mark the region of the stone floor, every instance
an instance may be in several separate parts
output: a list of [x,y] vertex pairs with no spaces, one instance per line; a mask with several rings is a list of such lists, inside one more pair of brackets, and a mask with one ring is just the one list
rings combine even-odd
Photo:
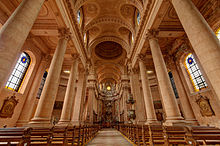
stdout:
[[127,141],[117,130],[113,129],[102,129],[102,130],[98,132],[98,133],[95,138],[91,140],[87,145],[88,146],[132,146],[132,144]]

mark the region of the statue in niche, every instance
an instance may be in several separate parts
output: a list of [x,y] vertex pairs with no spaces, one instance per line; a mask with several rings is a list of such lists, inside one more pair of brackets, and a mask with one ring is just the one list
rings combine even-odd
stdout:
[[3,118],[11,118],[14,112],[15,106],[16,106],[18,102],[19,101],[14,98],[16,98],[14,93],[11,97],[7,97],[4,101],[3,105],[0,111],[0,117]]
[[200,113],[201,111],[202,116],[207,116],[207,117],[215,115],[215,114],[210,104],[209,100],[205,95],[205,97],[200,94],[199,93],[199,97],[196,101],[200,108]]

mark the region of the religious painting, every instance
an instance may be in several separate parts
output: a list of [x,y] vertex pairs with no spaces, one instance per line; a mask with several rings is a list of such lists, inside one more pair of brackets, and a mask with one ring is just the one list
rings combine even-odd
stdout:
[[3,105],[0,111],[0,117],[3,118],[11,118],[14,112],[14,110],[18,102],[18,99],[17,101],[15,95],[14,95],[10,97],[7,97],[4,101]]
[[199,94],[199,97],[196,101],[199,106],[201,114],[203,115],[201,116],[208,116],[206,117],[212,116],[216,115],[215,114],[210,104],[209,100],[205,95],[205,97]]

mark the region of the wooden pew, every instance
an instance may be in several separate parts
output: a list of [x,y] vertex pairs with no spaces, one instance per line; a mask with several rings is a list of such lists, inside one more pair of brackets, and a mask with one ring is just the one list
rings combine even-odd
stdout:
[[186,134],[186,139],[188,144],[198,145],[200,144],[207,145],[211,145],[220,144],[220,129],[214,127],[198,126],[185,126]]
[[181,144],[186,145],[187,143],[185,136],[186,132],[184,126],[163,126],[163,130],[165,143],[167,145],[174,144],[178,145],[176,144]]
[[1,143],[5,143],[7,145],[13,144],[17,144],[19,146],[23,146],[25,144],[27,146],[31,145],[30,144],[30,136],[32,129],[33,128],[25,127],[18,127],[20,128],[14,127],[16,128],[0,128],[0,141]]
[[149,136],[151,136],[149,130],[150,130],[148,126],[146,125],[142,125],[142,136],[143,144],[144,146],[149,145],[153,145],[152,140],[153,139]]
[[45,145],[50,146],[53,138],[53,133],[54,127],[50,128],[46,128],[34,127],[31,133],[31,145]]
[[166,145],[165,140],[164,142],[164,138],[163,127],[160,125],[150,125],[148,126],[149,130],[149,136],[150,134],[149,144],[152,145],[156,145],[154,144],[158,145],[162,145],[160,144]]

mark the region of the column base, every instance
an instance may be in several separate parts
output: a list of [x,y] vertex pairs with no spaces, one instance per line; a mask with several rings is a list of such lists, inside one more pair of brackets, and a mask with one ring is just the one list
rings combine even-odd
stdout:
[[143,124],[147,125],[162,125],[160,124],[162,123],[157,120],[153,119],[151,120],[146,120],[148,121]]
[[82,124],[80,121],[70,121],[70,124],[76,126],[78,126]]
[[38,118],[34,118],[31,120],[32,121],[28,123],[28,126],[33,127],[51,127],[54,125],[49,121],[51,120],[47,118],[43,118],[37,117]]
[[185,119],[186,124],[189,125],[187,124],[192,125],[199,125],[198,121],[195,119]]
[[146,121],[136,121],[137,124],[141,124],[141,125],[146,123]]
[[72,126],[72,123],[71,125],[70,120],[65,120],[67,121],[63,120],[61,122],[61,120],[55,125],[58,126],[64,126],[64,127],[68,126]]
[[166,119],[166,120],[163,124],[164,126],[168,126],[181,125],[186,125],[186,123],[183,117],[170,117]]
[[28,127],[29,125],[29,121],[26,121],[22,120],[24,121],[19,120],[18,122],[17,120],[16,126],[19,127]]

